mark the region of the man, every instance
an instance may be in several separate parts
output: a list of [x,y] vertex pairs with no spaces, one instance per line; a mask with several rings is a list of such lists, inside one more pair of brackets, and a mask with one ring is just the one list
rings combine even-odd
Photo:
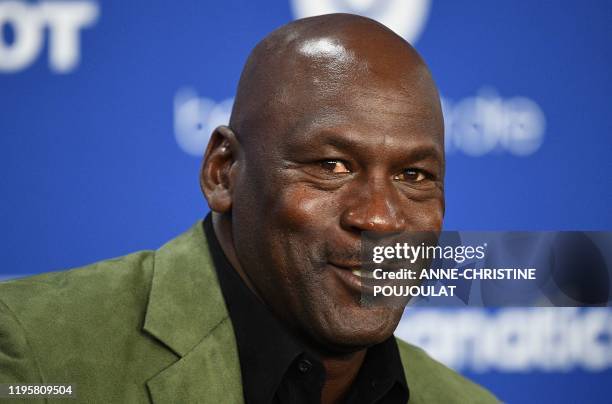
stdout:
[[384,26],[363,17],[338,14],[300,20],[279,28],[257,45],[244,67],[229,125],[215,129],[206,152],[199,182],[213,213],[206,220],[155,252],[142,252],[77,270],[11,282],[1,286],[2,316],[0,323],[0,383],[75,383],[82,402],[134,402],[297,403],[302,402],[401,403],[496,402],[494,396],[392,336],[404,308],[360,305],[360,246],[363,231],[379,233],[407,230],[441,230],[444,207],[443,179],[444,175],[443,124],[438,93],[426,66],[413,48]]

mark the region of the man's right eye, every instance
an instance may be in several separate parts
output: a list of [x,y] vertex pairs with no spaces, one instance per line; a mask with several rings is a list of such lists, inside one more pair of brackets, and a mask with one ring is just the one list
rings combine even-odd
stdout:
[[324,160],[320,162],[320,166],[327,171],[336,174],[344,174],[352,172],[348,169],[348,164],[342,161],[338,160]]

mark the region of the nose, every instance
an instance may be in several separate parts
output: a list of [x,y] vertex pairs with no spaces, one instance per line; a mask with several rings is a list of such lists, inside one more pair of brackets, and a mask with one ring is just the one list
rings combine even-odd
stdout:
[[390,180],[384,179],[376,179],[370,178],[360,184],[351,191],[352,198],[340,217],[341,225],[345,230],[353,232],[360,233],[365,231],[370,232],[382,233],[399,232],[405,230],[406,226],[406,218],[404,217],[400,199],[401,197]]

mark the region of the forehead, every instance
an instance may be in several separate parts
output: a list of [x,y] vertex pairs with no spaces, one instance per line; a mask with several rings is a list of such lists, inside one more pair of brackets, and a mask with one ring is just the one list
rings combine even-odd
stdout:
[[246,133],[245,138],[256,139],[258,154],[271,152],[276,149],[317,141],[319,133],[332,131],[339,135],[351,137],[354,143],[412,144],[416,142],[428,142],[443,148],[443,123],[437,91],[427,68],[417,54],[403,42],[386,38],[377,41],[355,35],[346,38],[321,37],[288,43],[282,50],[268,55],[264,68],[253,64],[253,80],[247,81],[250,88],[248,101],[241,104],[244,125],[238,125],[239,132]]
[[413,148],[428,146],[443,154],[443,123],[437,94],[430,94],[417,88],[407,90],[398,86],[382,85],[370,82],[363,83],[355,82],[343,85],[342,92],[335,89],[329,90],[323,86],[306,86],[302,85],[294,87],[291,99],[274,106],[275,127],[278,131],[271,131],[272,143],[283,149],[334,142],[381,152],[386,149],[406,150]]

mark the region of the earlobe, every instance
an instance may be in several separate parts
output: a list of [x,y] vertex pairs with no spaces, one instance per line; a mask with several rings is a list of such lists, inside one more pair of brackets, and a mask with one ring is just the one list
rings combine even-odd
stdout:
[[228,126],[219,126],[213,132],[209,141],[204,157],[200,174],[200,186],[211,210],[221,213],[226,213],[231,210],[233,198],[234,180],[231,174],[240,152],[240,144],[237,139],[234,132]]

